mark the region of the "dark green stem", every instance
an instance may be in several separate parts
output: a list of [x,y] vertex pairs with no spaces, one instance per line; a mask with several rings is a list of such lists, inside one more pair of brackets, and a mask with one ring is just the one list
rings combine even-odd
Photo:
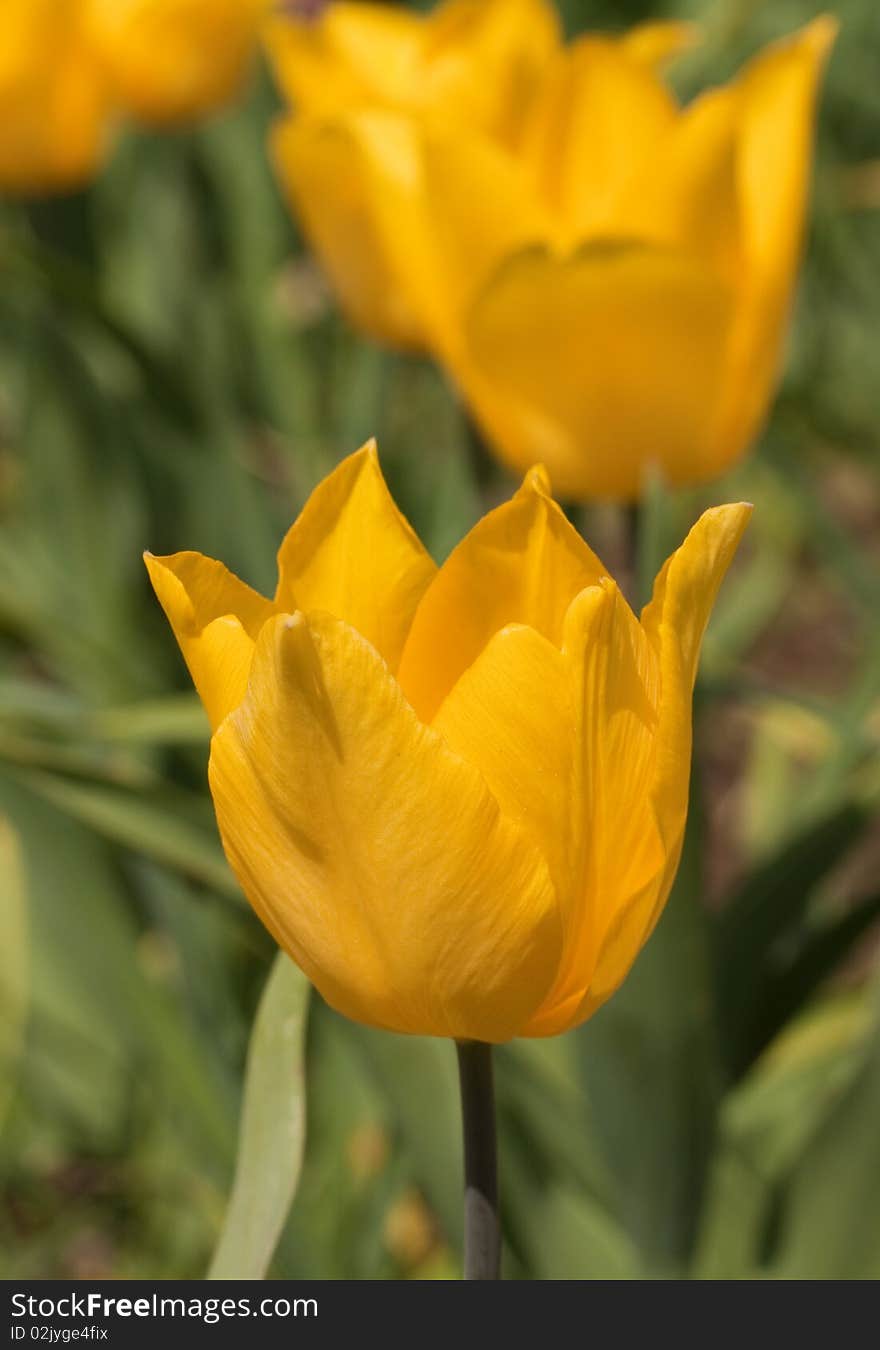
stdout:
[[464,1211],[464,1279],[500,1279],[500,1227],[498,1202],[496,1133],[491,1046],[480,1041],[457,1042],[462,1109],[465,1178]]

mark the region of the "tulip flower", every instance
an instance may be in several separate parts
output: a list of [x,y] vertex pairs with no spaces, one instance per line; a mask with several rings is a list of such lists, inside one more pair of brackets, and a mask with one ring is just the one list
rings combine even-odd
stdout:
[[0,193],[31,195],[75,189],[90,179],[97,170],[106,145],[107,93],[101,70],[88,44],[81,0],[59,5],[56,0],[4,0],[0,14]]
[[544,471],[532,469],[514,498],[482,519],[438,570],[388,494],[372,443],[346,460],[320,484],[280,546],[276,595],[265,599],[213,560],[191,552],[146,559],[149,573],[212,724],[209,779],[225,854],[259,918],[332,1006],[352,1019],[391,1030],[491,1043],[556,1034],[585,1021],[619,986],[660,916],[678,865],[687,810],[692,690],[701,639],[715,595],[750,514],[745,503],[707,510],[663,568],[639,621],[606,571],[550,496]]
[[163,126],[185,123],[212,112],[229,102],[243,85],[256,54],[259,28],[269,0],[90,0],[92,38],[102,58],[118,106],[143,123]]
[[[340,92],[336,53],[320,45],[309,75],[315,85],[325,72],[324,99],[311,99],[301,80],[296,110],[274,130],[274,155],[287,191],[353,320],[369,333],[395,342],[413,334],[432,349],[458,386],[490,445],[507,465],[521,473],[534,461],[546,462],[558,491],[570,498],[635,499],[652,464],[675,486],[717,476],[743,454],[760,430],[776,384],[801,245],[819,74],[836,30],[833,20],[823,16],[794,36],[763,49],[732,82],[680,107],[658,69],[690,35],[682,26],[651,25],[618,39],[586,35],[551,57],[511,137],[490,136],[456,113],[451,93],[439,119],[366,89]],[[377,55],[371,77],[389,89],[388,62]]]
[[[335,284],[359,326],[380,340],[406,347],[424,346],[428,338],[397,271],[394,252],[375,221],[365,165],[352,175],[352,157],[361,153],[350,141],[344,116],[338,124],[335,116],[370,107],[439,128],[455,126],[465,138],[477,132],[502,145],[513,145],[521,136],[524,117],[540,81],[561,46],[556,11],[544,0],[447,0],[427,16],[388,4],[331,3],[317,20],[307,21],[283,13],[267,24],[264,40],[281,89],[302,115],[281,125],[275,143],[285,185]],[[395,128],[392,124],[386,149],[393,157]]]

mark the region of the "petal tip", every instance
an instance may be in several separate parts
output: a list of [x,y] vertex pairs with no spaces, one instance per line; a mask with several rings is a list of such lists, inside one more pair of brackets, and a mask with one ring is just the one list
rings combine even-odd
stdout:
[[552,486],[549,474],[543,463],[534,464],[527,472],[522,483],[523,490],[532,491],[543,497],[552,498]]
[[722,513],[741,518],[744,523],[749,519],[754,510],[754,505],[751,501],[741,501],[720,506],[714,509]]
[[713,530],[719,530],[721,535],[731,541],[734,550],[737,547],[748,524],[754,509],[753,503],[742,501],[708,508],[699,519],[697,526],[702,521],[706,521],[706,526]]
[[379,457],[377,441],[375,437],[371,437],[355,451],[342,460],[341,464],[350,464],[358,476],[365,471],[376,475],[384,481]]
[[154,587],[160,585],[165,579],[165,575],[169,574],[177,579],[173,567],[169,567],[170,559],[152,552],[148,548],[144,548],[142,555],[144,565],[147,569],[147,573]]
[[802,35],[805,42],[820,59],[829,53],[839,33],[841,25],[838,17],[830,13],[824,13],[819,15],[802,30]]

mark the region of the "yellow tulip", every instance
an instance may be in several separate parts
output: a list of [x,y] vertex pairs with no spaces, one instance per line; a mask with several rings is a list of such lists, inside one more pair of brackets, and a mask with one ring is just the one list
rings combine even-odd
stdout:
[[230,101],[243,85],[256,54],[259,28],[269,0],[89,0],[93,41],[101,54],[117,103],[130,114],[146,124],[170,125],[188,122],[213,111]]
[[106,143],[107,91],[99,66],[86,41],[83,4],[78,0],[2,0],[0,7],[0,193],[30,194],[73,189],[88,181],[98,169]]
[[[316,22],[281,16],[266,24],[265,41],[280,87],[301,115],[279,124],[274,144],[285,187],[357,324],[380,340],[407,347],[424,345],[428,338],[396,270],[394,253],[376,222],[366,164],[351,176],[351,158],[360,154],[335,114],[369,108],[417,118],[421,124],[441,128],[458,127],[463,136],[479,133],[502,145],[513,145],[521,138],[524,118],[541,79],[560,47],[558,20],[548,0],[445,0],[428,17],[389,4],[331,3]],[[395,130],[391,127],[386,152],[393,157]]]
[[317,488],[280,547],[278,590],[269,601],[215,562],[194,552],[146,559],[150,575],[213,726],[209,779],[226,856],[259,917],[334,1008],[355,1020],[397,1031],[493,1042],[558,1033],[583,1021],[618,987],[659,918],[677,868],[687,811],[692,691],[700,643],[715,595],[750,514],[746,503],[707,510],[663,569],[639,622],[600,563],[550,496],[543,471],[532,470],[513,499],[482,519],[438,570],[391,500],[371,444],[346,460]]
[[[725,470],[755,438],[775,388],[801,244],[819,75],[836,30],[834,20],[823,16],[794,36],[765,48],[733,81],[680,108],[657,68],[692,36],[686,26],[653,24],[616,39],[586,35],[555,55],[512,141],[458,123],[454,110],[439,120],[365,90],[356,98],[339,92],[334,58],[322,48],[326,98],[287,117],[275,131],[274,156],[293,202],[356,324],[393,342],[404,335],[395,313],[409,315],[410,332],[428,343],[450,372],[498,456],[518,472],[540,459],[565,497],[637,498],[650,460],[673,485],[705,480]],[[377,58],[372,78],[382,80],[386,63]]]

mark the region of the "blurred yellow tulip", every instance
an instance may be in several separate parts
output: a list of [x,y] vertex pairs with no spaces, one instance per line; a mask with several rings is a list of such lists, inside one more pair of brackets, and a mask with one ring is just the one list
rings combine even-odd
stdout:
[[[416,119],[439,130],[457,127],[464,137],[477,133],[508,147],[520,140],[524,122],[540,81],[560,48],[558,20],[548,0],[447,0],[427,16],[387,4],[332,2],[315,22],[280,14],[266,26],[265,41],[281,89],[301,115],[280,124],[275,137],[275,151],[286,189],[357,324],[378,339],[402,346],[423,346],[428,337],[396,267],[396,251],[385,238],[370,194],[384,187],[363,162],[352,175],[352,160],[362,153],[339,114],[369,108]],[[394,160],[396,129],[391,123],[382,152]]]
[[0,7],[0,193],[33,194],[74,189],[92,178],[100,163],[105,144],[108,103],[104,78],[86,40],[85,7],[81,0],[2,0]]
[[212,112],[230,101],[240,91],[256,54],[260,24],[270,0],[89,0],[93,40],[103,59],[115,99],[125,111],[146,124],[165,125],[184,123]]
[[[516,127],[505,137],[483,134],[464,97],[461,118],[451,89],[436,117],[397,96],[376,97],[373,85],[396,91],[401,81],[377,47],[368,82],[353,92],[330,42],[312,41],[308,81],[316,87],[324,70],[323,98],[311,97],[306,79],[287,83],[300,102],[274,131],[274,156],[290,195],[352,318],[369,333],[392,341],[419,340],[432,348],[457,383],[491,445],[508,465],[520,472],[537,459],[547,463],[558,491],[573,498],[631,499],[639,496],[650,461],[672,485],[704,480],[720,473],[744,452],[757,433],[775,388],[800,249],[811,160],[817,83],[837,25],[823,16],[794,36],[765,48],[733,81],[679,108],[657,67],[694,37],[687,25],[650,24],[619,39],[585,36],[550,57]],[[486,64],[481,77],[491,87],[494,71]]]
[[373,445],[346,459],[316,490],[280,547],[278,588],[272,601],[257,594],[215,561],[192,552],[145,560],[213,727],[209,775],[220,832],[229,861],[258,916],[334,1007],[355,1020],[399,1031],[493,1042],[558,1033],[587,1019],[618,987],[661,914],[677,867],[687,811],[692,690],[701,639],[718,588],[749,517],[748,504],[708,510],[662,570],[640,621],[550,495],[542,470],[532,470],[512,500],[483,518],[438,570],[388,495]]

